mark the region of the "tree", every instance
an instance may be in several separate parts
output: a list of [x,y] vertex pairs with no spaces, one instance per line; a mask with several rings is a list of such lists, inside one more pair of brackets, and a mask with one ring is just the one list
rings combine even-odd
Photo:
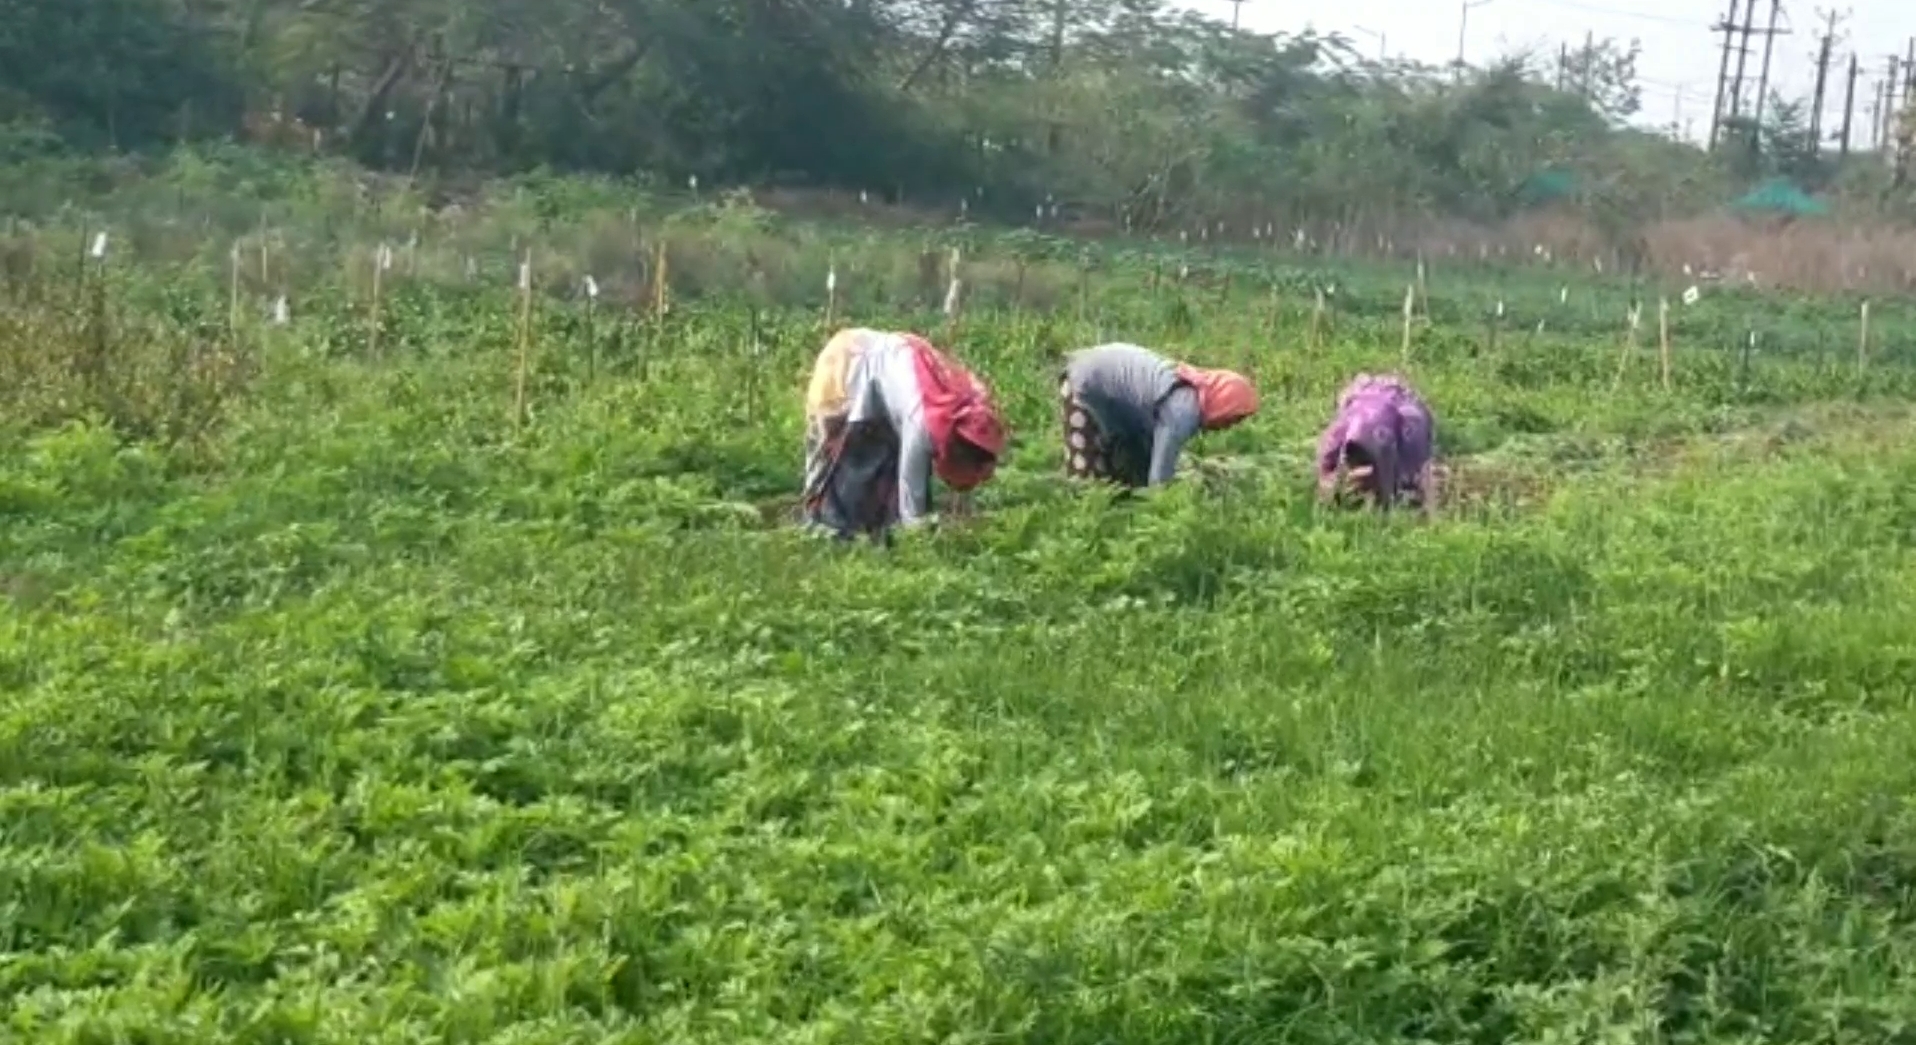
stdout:
[[196,133],[230,131],[238,116],[239,89],[230,62],[214,27],[186,16],[159,0],[9,0],[0,10],[0,100],[0,118],[47,124],[75,142],[115,148],[139,147]]

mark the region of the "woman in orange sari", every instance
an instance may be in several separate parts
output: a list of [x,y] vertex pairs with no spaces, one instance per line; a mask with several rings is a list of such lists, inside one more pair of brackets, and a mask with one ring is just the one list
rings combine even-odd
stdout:
[[1059,386],[1066,441],[1066,472],[1073,478],[1100,478],[1130,488],[1154,486],[1171,481],[1183,446],[1200,432],[1226,429],[1256,414],[1259,397],[1248,378],[1228,370],[1199,368],[1169,359],[1132,343],[1109,343],[1070,354]]

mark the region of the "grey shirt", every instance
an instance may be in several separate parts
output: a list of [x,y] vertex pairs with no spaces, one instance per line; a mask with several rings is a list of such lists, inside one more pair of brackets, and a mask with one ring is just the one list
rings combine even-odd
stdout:
[[1073,352],[1067,357],[1065,377],[1081,404],[1090,412],[1115,451],[1133,459],[1149,457],[1147,485],[1160,485],[1172,479],[1182,447],[1202,428],[1197,392],[1178,378],[1175,363],[1141,346],[1125,343],[1111,343]]

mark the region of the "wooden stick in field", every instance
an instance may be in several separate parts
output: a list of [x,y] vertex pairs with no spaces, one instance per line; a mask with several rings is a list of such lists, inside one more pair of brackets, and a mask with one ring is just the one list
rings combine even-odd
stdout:
[[827,300],[823,320],[823,325],[828,336],[833,328],[836,316],[837,292],[838,280],[834,255],[828,259],[828,271],[826,280]]
[[1661,375],[1663,388],[1666,393],[1672,389],[1672,359],[1669,329],[1669,306],[1667,298],[1659,298],[1659,348],[1661,367]]
[[1325,296],[1321,288],[1316,288],[1315,293],[1315,305],[1311,319],[1310,332],[1308,344],[1313,351],[1320,347],[1320,335],[1326,307]]
[[588,384],[595,383],[599,351],[594,322],[599,289],[596,279],[588,273],[583,280],[587,298],[584,321],[586,338],[588,346]]
[[1613,381],[1613,393],[1619,389],[1626,372],[1628,365],[1637,352],[1639,324],[1639,305],[1633,304],[1627,313],[1627,329],[1625,341],[1620,351],[1618,365]]
[[390,256],[389,249],[384,243],[377,248],[374,259],[369,322],[369,357],[376,360],[380,358],[380,333],[383,287],[383,273],[389,262]]
[[515,369],[514,412],[514,427],[523,426],[527,419],[527,389],[531,335],[532,289],[532,256],[529,249],[519,269],[520,312],[517,333],[517,345]]
[[1867,371],[1868,353],[1870,335],[1870,302],[1866,299],[1860,306],[1860,324],[1857,355],[1857,364],[1859,377]]
[[947,291],[944,302],[944,311],[946,318],[944,340],[947,347],[955,345],[960,323],[962,308],[962,260],[960,250],[955,247],[951,251]]
[[1410,361],[1412,342],[1412,323],[1415,311],[1416,293],[1415,283],[1407,286],[1402,312],[1402,331],[1401,364],[1407,367]]
[[657,247],[654,271],[654,310],[656,316],[663,317],[669,307],[668,254],[665,241],[662,237]]
[[[1077,274],[1078,280],[1078,320],[1081,325],[1085,322],[1088,311],[1088,288],[1089,258],[1086,252],[1081,251],[1078,258]],[[956,253],[954,249],[954,266],[956,263]]]

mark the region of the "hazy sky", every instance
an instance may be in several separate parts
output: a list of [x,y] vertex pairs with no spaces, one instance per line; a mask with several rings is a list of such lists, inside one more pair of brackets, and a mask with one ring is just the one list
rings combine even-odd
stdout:
[[[1698,136],[1707,131],[1723,38],[1708,28],[1727,13],[1729,0],[1488,0],[1468,11],[1465,57],[1474,64],[1504,53],[1529,47],[1554,56],[1562,42],[1580,46],[1588,32],[1643,43],[1639,69],[1643,89],[1644,121],[1669,126],[1680,102],[1683,118]],[[1848,55],[1857,53],[1864,69],[1857,86],[1859,121],[1892,52],[1902,55],[1916,31],[1916,0],[1786,0],[1777,26],[1793,31],[1777,37],[1770,78],[1785,95],[1808,97],[1813,89],[1818,41],[1831,5],[1840,16],[1826,105],[1832,119],[1839,120]],[[1452,62],[1457,54],[1460,0],[1245,0],[1240,13],[1243,27],[1263,31],[1295,31],[1311,26],[1322,32],[1340,32],[1368,53],[1376,53],[1381,33],[1389,54],[1431,62]],[[1182,0],[1189,6],[1228,20],[1232,12],[1231,0]],[[1762,66],[1762,36],[1754,36],[1745,76],[1753,81]],[[1759,30],[1767,23],[1771,0],[1757,0]],[[1739,21],[1750,0],[1739,0]]]

